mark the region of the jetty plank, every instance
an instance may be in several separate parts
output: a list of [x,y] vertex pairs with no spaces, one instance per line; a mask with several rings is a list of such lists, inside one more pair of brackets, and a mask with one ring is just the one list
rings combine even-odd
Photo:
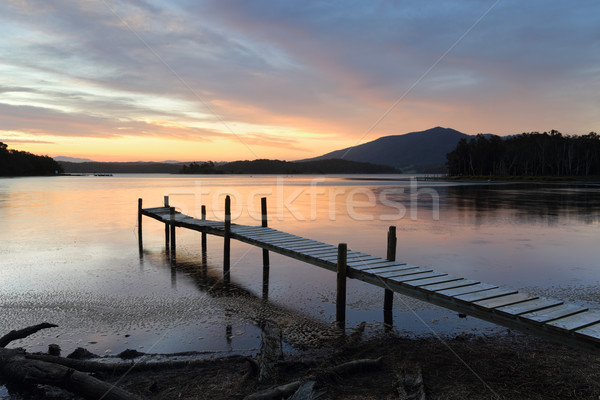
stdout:
[[396,265],[388,267],[379,268],[373,269],[368,269],[362,270],[362,272],[367,273],[374,274],[379,276],[383,276],[381,274],[393,272],[401,272],[407,269],[411,269],[415,267],[411,266],[407,267],[408,266],[404,265],[399,264],[401,265]]
[[540,310],[551,307],[563,304],[563,302],[558,300],[545,298],[537,298],[537,299],[515,304],[502,306],[496,308],[496,312],[497,311],[512,315],[517,315]]
[[[378,257],[370,256],[366,256],[362,254],[353,254],[349,252],[348,251],[347,260],[356,263],[361,263],[372,260],[376,259]],[[321,257],[321,259],[329,261],[335,261],[335,260],[328,256],[326,257]]]
[[269,242],[273,243],[294,240],[302,240],[303,238],[291,235],[274,233],[263,234],[245,233],[246,237],[265,242]]
[[450,289],[440,290],[435,293],[437,293],[448,297],[452,297],[481,291],[497,288],[498,286],[484,283],[477,284]]
[[322,245],[310,243],[306,243],[308,244],[298,245],[297,244],[291,245],[285,245],[279,246],[288,250],[306,252],[310,251],[314,251],[333,248],[333,246],[326,245]]
[[600,342],[600,323],[596,323],[598,324],[591,325],[577,330],[573,333],[577,336],[580,336],[587,339],[592,339],[590,340]]
[[513,294],[518,293],[518,291],[513,289],[504,288],[496,288],[478,292],[459,295],[454,296],[455,298],[464,302],[468,302],[472,303],[478,301]]
[[387,267],[391,266],[395,266],[406,265],[406,263],[399,262],[393,261],[388,261],[380,259],[378,260],[374,260],[360,264],[360,265],[355,266],[351,267],[358,270],[367,270]]
[[475,301],[474,300],[474,304],[479,307],[492,309],[494,308],[516,304],[531,300],[537,299],[537,296],[532,295],[525,293],[516,293],[498,297],[483,300]]
[[321,248],[312,250],[298,250],[304,254],[313,256],[318,257],[331,257],[332,251],[332,250],[336,250],[337,251],[335,247],[325,247]]
[[572,304],[563,304],[554,307],[543,309],[543,310],[526,313],[519,316],[521,318],[530,320],[541,324],[549,322],[557,319],[562,318],[579,313],[589,310],[586,308],[578,305]]
[[292,245],[297,244],[306,243],[306,239],[301,238],[287,237],[289,238],[273,239],[255,239],[260,241],[266,243],[279,246]]
[[398,282],[407,282],[424,279],[448,275],[446,274],[441,272],[435,271],[429,271],[431,272],[426,272],[415,274],[411,274],[403,276],[398,276],[390,278],[388,279]]
[[451,289],[461,287],[472,285],[481,283],[479,281],[461,278],[460,280],[452,281],[437,284],[433,284],[420,288],[427,291],[433,291],[433,292],[447,289]]
[[388,278],[392,278],[421,273],[428,272],[432,272],[433,270],[429,268],[417,267],[418,266],[407,265],[406,268],[401,268],[403,269],[396,272],[395,271],[382,273],[376,272],[375,274],[380,277]]
[[570,331],[580,329],[593,324],[600,322],[600,312],[592,311],[584,311],[586,312],[579,313],[552,321],[546,324],[550,327],[557,329],[566,331]]
[[439,283],[449,282],[452,281],[461,280],[462,278],[451,275],[446,274],[442,275],[436,277],[426,278],[409,282],[409,285],[417,287],[421,287]]

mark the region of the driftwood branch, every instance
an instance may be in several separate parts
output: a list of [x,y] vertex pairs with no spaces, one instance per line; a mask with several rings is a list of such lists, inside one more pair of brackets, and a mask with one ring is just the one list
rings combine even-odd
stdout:
[[398,383],[397,388],[399,397],[399,400],[426,400],[426,396],[421,368],[418,364],[416,365],[408,366],[408,365],[401,368],[398,374]]
[[363,359],[351,361],[341,364],[326,370],[316,375],[318,380],[333,375],[341,376],[342,377],[353,374],[358,372],[367,371],[377,370],[382,367],[383,359],[384,358],[380,357],[376,359]]
[[322,382],[334,376],[339,377],[343,377],[358,372],[370,370],[377,370],[381,368],[383,363],[381,357],[377,359],[366,359],[356,360],[341,364],[329,369],[296,381],[254,393],[245,397],[244,400],[271,400],[285,398],[291,396],[307,381],[313,381]]
[[[201,359],[197,360],[151,361],[123,362],[108,363],[86,360],[82,360],[53,356],[45,354],[24,354],[27,359],[49,362],[61,365],[84,372],[105,373],[123,373],[133,368],[138,372],[156,370],[204,365],[208,367],[215,363],[215,360],[211,360]],[[245,360],[248,358],[241,356],[232,356],[227,359],[233,361]]]
[[273,381],[277,380],[278,370],[278,362],[283,358],[282,343],[282,334],[280,329],[275,322],[267,320],[262,326],[262,337],[260,353],[257,358],[259,376],[258,377],[259,382]]
[[45,322],[40,324],[28,327],[18,330],[13,330],[8,333],[0,338],[0,348],[3,348],[11,342],[15,340],[25,338],[41,330],[49,328],[58,327],[58,325],[47,323]]
[[316,381],[305,381],[296,391],[288,400],[313,400],[317,399],[326,393],[323,389],[323,391],[316,392],[314,388]]
[[276,399],[287,398],[292,395],[301,387],[302,381],[296,381],[254,393],[245,397],[244,400],[272,400]]

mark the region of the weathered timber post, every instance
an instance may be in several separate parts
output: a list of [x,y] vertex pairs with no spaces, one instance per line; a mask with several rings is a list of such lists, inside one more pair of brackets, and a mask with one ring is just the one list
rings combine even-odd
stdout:
[[175,225],[175,209],[174,207],[170,207],[170,228],[171,250],[171,263],[175,264],[176,260],[176,246]]
[[176,273],[177,273],[175,265],[171,265],[171,286],[172,288],[176,288],[177,284],[177,277]]
[[224,253],[223,268],[224,278],[226,282],[229,282],[230,276],[230,244],[231,222],[231,200],[229,195],[227,195],[225,201],[225,210],[224,233]]
[[[263,261],[263,300],[268,300],[269,284],[269,273],[270,264],[269,257],[269,251],[266,249],[262,249]],[[261,215],[262,219],[261,224],[262,227],[268,227],[267,202],[266,196],[261,199]]]
[[[201,240],[202,262],[203,267],[206,267],[207,261],[207,236],[206,232],[202,232]],[[201,218],[203,221],[206,220],[206,206],[202,204],[201,209]]]
[[[169,235],[170,229],[169,224],[167,221],[165,224],[165,251],[167,259],[171,258],[170,257],[170,250]],[[164,207],[169,207],[169,196],[164,196]]]
[[[202,263],[205,264],[206,262],[206,232],[202,232]],[[203,205],[201,208],[202,217],[202,221],[206,221],[206,206]]]
[[139,253],[139,257],[142,258],[143,256],[143,250],[142,229],[142,198],[138,198],[138,237]]
[[[385,288],[384,299],[384,324],[391,327],[393,324],[393,291]],[[397,246],[396,227],[394,226],[390,226],[388,231],[387,244],[387,261],[396,261],[396,244]]]
[[337,268],[337,281],[336,304],[336,324],[340,329],[345,330],[345,325],[346,287],[347,263],[347,243],[341,243],[338,245]]

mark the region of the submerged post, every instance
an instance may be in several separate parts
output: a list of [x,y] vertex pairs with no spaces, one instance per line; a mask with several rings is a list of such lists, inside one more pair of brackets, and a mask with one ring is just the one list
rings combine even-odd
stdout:
[[[165,224],[165,251],[167,259],[171,258],[170,257],[170,253],[169,234],[170,230],[168,221]],[[164,207],[169,207],[169,196],[164,196]]]
[[138,237],[139,253],[140,259],[143,255],[143,251],[142,230],[142,198],[138,198]]
[[347,243],[341,243],[338,245],[337,266],[337,281],[336,304],[336,325],[341,329],[345,329],[345,319],[346,291],[347,258]]
[[[202,232],[201,240],[202,262],[203,267],[206,266],[207,260],[207,236],[206,232]],[[202,204],[201,209],[201,218],[203,221],[206,220],[206,206]]]
[[224,255],[223,268],[224,278],[226,282],[229,282],[230,274],[230,242],[231,220],[231,200],[228,194],[225,199],[225,210],[224,233]]
[[170,207],[170,225],[171,247],[171,263],[175,264],[176,260],[176,246],[175,225],[175,209],[174,207]]
[[[263,300],[268,300],[269,276],[269,270],[270,266],[269,255],[269,251],[266,249],[262,249],[263,263]],[[267,198],[263,197],[261,200],[261,227],[268,227],[267,204]]]
[[[393,307],[393,291],[385,288],[384,299],[384,324],[388,326],[393,326],[393,315],[392,311]],[[390,226],[388,231],[387,244],[387,261],[396,261],[396,246],[397,242],[396,231],[396,226]]]

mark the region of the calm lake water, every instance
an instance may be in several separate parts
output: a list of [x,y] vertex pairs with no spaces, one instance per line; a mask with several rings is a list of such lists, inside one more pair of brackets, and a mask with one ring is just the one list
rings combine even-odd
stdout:
[[[231,194],[234,223],[259,225],[260,196],[268,197],[271,227],[332,244],[346,242],[351,249],[385,257],[387,228],[395,224],[398,232],[398,259],[415,265],[428,265],[442,271],[598,308],[600,185],[536,184],[462,184],[409,181],[406,176],[217,176],[117,175],[110,177],[80,176],[0,179],[0,325],[5,332],[46,321],[60,325],[13,344],[32,351],[46,350],[49,343],[59,343],[65,355],[80,345],[98,354],[115,354],[127,348],[156,353],[195,350],[221,355],[233,352],[252,353],[259,347],[260,335],[255,315],[239,307],[240,298],[228,296],[221,288],[222,262],[222,239],[209,236],[207,270],[202,272],[200,233],[178,229],[178,269],[171,269],[164,256],[164,225],[145,217],[143,223],[144,255],[140,259],[137,242],[137,198],[143,198],[145,207],[161,206],[164,195],[170,195],[171,204],[186,214],[200,216],[200,205],[207,205],[209,219],[222,218],[224,195]],[[331,326],[335,315],[335,273],[271,253],[269,305],[281,315]],[[472,318],[460,319],[454,312],[395,295],[394,322],[398,334],[450,334],[497,331],[504,329]],[[245,307],[257,310],[262,306],[262,250],[233,240],[231,279]],[[370,333],[381,331],[383,290],[351,279],[348,285],[348,329],[366,320]]]

